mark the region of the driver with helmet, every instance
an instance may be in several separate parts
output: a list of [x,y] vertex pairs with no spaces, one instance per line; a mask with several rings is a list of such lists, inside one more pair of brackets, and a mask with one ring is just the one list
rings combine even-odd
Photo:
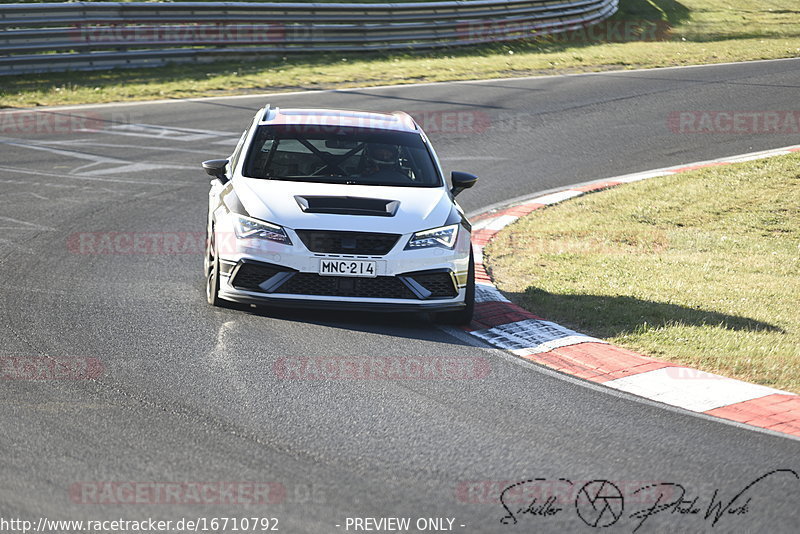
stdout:
[[371,143],[365,148],[366,162],[366,166],[362,175],[368,177],[372,180],[390,182],[394,182],[400,180],[408,180],[408,175],[401,169],[399,161],[398,147],[395,145],[376,143]]

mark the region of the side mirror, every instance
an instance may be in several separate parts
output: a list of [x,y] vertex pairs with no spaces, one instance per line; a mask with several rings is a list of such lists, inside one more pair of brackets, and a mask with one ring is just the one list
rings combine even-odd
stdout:
[[479,177],[465,172],[453,171],[451,174],[451,178],[452,186],[451,193],[454,197],[464,190],[473,187],[477,181]]
[[215,177],[224,183],[228,181],[226,174],[226,168],[229,162],[227,159],[218,159],[214,160],[210,160],[202,162],[202,166],[208,175]]

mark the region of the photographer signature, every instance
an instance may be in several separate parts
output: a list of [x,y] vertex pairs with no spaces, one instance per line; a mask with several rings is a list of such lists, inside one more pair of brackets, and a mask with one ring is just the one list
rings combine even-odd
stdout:
[[[636,486],[626,497],[616,484],[607,480],[594,480],[579,485],[565,478],[553,479],[537,478],[519,481],[504,488],[500,494],[500,502],[506,513],[500,520],[505,525],[517,524],[522,517],[549,517],[564,513],[569,508],[574,508],[578,517],[588,526],[600,528],[613,525],[623,518],[626,501],[639,503],[649,501],[645,507],[639,506],[626,516],[636,522],[632,532],[637,532],[650,518],[662,513],[677,514],[681,517],[699,517],[715,526],[725,518],[747,515],[756,505],[754,501],[766,480],[789,476],[793,481],[800,481],[800,473],[791,469],[775,469],[759,476],[747,484],[730,498],[725,498],[719,489],[715,489],[709,499],[691,493],[681,484],[673,482],[660,482]],[[522,503],[522,507],[511,506]]]

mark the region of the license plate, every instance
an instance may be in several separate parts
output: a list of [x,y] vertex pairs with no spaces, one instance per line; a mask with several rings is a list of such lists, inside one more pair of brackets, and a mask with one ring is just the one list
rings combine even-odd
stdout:
[[354,260],[320,260],[319,274],[323,276],[370,277],[376,277],[376,262],[372,261]]

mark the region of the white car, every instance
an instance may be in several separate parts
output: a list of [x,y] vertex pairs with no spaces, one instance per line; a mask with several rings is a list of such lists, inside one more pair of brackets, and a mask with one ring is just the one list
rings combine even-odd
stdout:
[[258,112],[229,159],[204,161],[203,167],[213,178],[209,195],[205,268],[208,303],[220,307],[229,302],[286,306],[359,310],[435,312],[440,323],[468,324],[474,307],[474,266],[470,242],[471,226],[453,197],[478,181],[474,175],[453,171],[450,186],[445,183],[440,163],[426,135],[410,116],[403,112],[383,113],[319,109],[280,109],[267,106]]

